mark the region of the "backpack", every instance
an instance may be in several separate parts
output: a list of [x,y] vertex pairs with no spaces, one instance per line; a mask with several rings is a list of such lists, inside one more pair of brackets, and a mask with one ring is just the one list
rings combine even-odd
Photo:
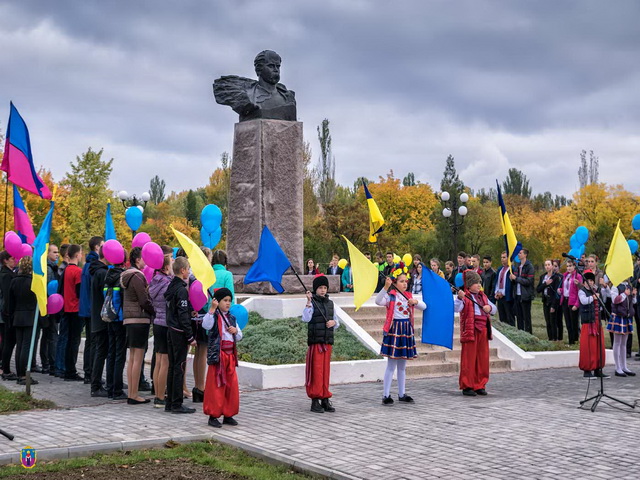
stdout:
[[101,311],[101,319],[105,322],[109,323],[118,320],[120,313],[122,309],[122,301],[119,308],[116,308],[114,301],[114,290],[120,291],[120,287],[109,287],[105,289],[105,297]]

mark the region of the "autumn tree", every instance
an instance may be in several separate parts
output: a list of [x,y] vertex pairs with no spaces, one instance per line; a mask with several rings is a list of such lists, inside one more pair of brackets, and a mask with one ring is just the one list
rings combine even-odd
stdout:
[[415,180],[415,176],[413,172],[409,172],[404,178],[402,183],[404,187],[409,186],[413,186],[416,184]]
[[63,188],[68,189],[68,193],[57,212],[55,217],[60,216],[65,219],[66,224],[61,232],[63,238],[67,239],[71,242],[81,244],[87,241],[91,236],[104,234],[104,223],[107,201],[112,197],[113,193],[108,187],[114,159],[102,160],[103,150],[95,152],[90,147],[86,152],[76,158],[75,162],[71,162],[71,172],[67,173],[60,184]]
[[330,202],[334,198],[336,185],[335,178],[335,159],[332,153],[332,142],[328,119],[323,119],[321,126],[317,126],[318,139],[320,146],[320,156],[317,170],[318,174],[318,195],[320,203],[324,205]]
[[529,199],[531,196],[532,191],[526,176],[523,172],[515,168],[510,168],[506,179],[502,184],[503,194],[517,195]]
[[589,160],[587,163],[587,154],[586,150],[582,150],[580,154],[580,166],[578,172],[580,188],[583,188],[588,185],[598,183],[599,175],[599,158],[594,154],[593,150],[590,150],[589,155]]
[[[454,251],[452,234],[453,235],[449,220],[442,215],[442,209],[439,205],[438,199],[434,197],[434,208],[431,215],[431,218],[436,230],[436,234],[434,239],[433,252],[440,258],[452,259],[458,253]],[[455,201],[458,208],[460,205],[459,196],[467,190],[456,170],[454,157],[450,154],[446,160],[445,169],[443,173],[443,177],[440,183],[440,192],[448,192],[452,201]],[[465,248],[465,236],[466,226],[464,222],[458,229],[458,248]]]

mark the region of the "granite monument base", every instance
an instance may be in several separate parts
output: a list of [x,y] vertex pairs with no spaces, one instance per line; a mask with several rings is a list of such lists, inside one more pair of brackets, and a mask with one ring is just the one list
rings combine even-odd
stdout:
[[[246,285],[243,283],[244,279],[244,275],[233,275],[234,281],[234,288],[236,293],[267,294],[277,294],[278,292],[273,288],[269,282],[258,282]],[[282,285],[284,289],[284,293],[304,293],[304,290],[295,275],[285,275],[282,279]],[[329,282],[328,293],[336,293],[340,291],[340,276],[336,275],[326,275]],[[314,275],[299,275],[307,290],[311,291]]]

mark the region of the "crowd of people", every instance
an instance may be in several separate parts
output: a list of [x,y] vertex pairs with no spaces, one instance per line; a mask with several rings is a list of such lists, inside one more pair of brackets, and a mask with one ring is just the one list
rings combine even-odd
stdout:
[[[2,379],[24,385],[34,329],[35,341],[30,371],[90,385],[87,395],[125,401],[129,406],[150,403],[140,392],[152,392],[153,406],[174,413],[194,413],[195,409],[183,406],[183,400],[190,397],[194,403],[201,403],[211,426],[236,425],[235,416],[239,408],[239,390],[235,371],[237,364],[236,342],[243,337],[230,310],[235,298],[232,274],[226,270],[227,257],[224,251],[201,247],[216,274],[216,283],[209,289],[208,302],[196,312],[189,299],[189,284],[194,281],[184,250],[180,249],[174,257],[172,247],[163,246],[164,260],[162,268],[155,270],[150,280],[144,275],[145,264],[140,247],[133,248],[118,264],[110,264],[103,255],[103,237],[95,236],[88,240],[89,251],[83,259],[83,248],[78,244],[48,245],[47,274],[50,292],[53,288],[65,299],[60,313],[39,316],[36,295],[31,290],[33,267],[31,257],[22,257],[18,263],[7,251],[0,252],[0,307],[2,326],[0,350],[2,354]],[[194,351],[193,364],[194,388],[187,391],[185,375],[189,350]],[[151,329],[153,329],[153,351],[149,382],[144,360],[149,344]],[[83,332],[84,344],[81,372],[76,369]],[[15,351],[15,372],[10,368]],[[38,380],[32,377],[30,383],[37,384]]]

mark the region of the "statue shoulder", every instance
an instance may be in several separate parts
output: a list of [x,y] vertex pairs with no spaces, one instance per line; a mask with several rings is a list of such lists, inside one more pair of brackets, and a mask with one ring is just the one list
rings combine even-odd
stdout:
[[286,98],[291,100],[295,100],[295,92],[292,90],[288,90],[284,84],[280,83],[276,84],[276,88],[280,94],[281,93]]

